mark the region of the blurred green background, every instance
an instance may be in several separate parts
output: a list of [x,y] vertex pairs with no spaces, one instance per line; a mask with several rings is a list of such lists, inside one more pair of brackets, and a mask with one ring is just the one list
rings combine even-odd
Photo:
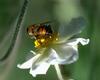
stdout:
[[[26,31],[27,26],[34,23],[44,22],[50,20],[56,19],[60,22],[66,21],[67,22],[74,17],[80,16],[81,15],[85,17],[87,21],[86,27],[80,35],[81,37],[88,38],[90,39],[90,43],[88,45],[84,46],[79,46],[79,60],[76,62],[72,64],[68,65],[66,65],[65,69],[66,73],[76,80],[100,80],[100,44],[100,26],[100,0],[80,0],[80,3],[79,0],[30,0],[28,7],[28,9],[26,13],[23,21],[22,26],[18,35],[18,37],[14,48],[8,59],[2,62],[0,62],[0,80],[58,80],[57,77],[55,70],[53,66],[51,66],[46,75],[41,75],[34,78],[29,74],[29,70],[21,70],[16,67],[17,64],[20,63],[24,62],[26,59],[25,57],[29,55],[29,51],[33,49],[34,45],[33,46],[33,41],[27,36]],[[22,7],[24,0],[0,0],[0,58],[4,55],[10,44],[13,33],[13,29],[16,22],[16,20],[18,17],[18,15]],[[4,43],[4,41],[5,37],[8,38]],[[9,33],[10,35],[8,36],[7,34]]]

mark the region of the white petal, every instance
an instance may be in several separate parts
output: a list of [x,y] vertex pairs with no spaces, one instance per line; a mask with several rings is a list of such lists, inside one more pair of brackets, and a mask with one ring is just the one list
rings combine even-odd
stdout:
[[52,65],[56,64],[59,64],[61,62],[58,61],[59,57],[55,51],[54,49],[51,49],[50,53],[51,53],[46,61],[47,62],[50,64],[54,64]]
[[[35,62],[33,65],[33,67],[36,65],[38,65],[46,61],[51,53],[51,49],[50,48],[46,48],[45,50],[40,51],[41,55]],[[42,52],[42,53],[41,54],[41,52]]]
[[22,64],[18,64],[17,67],[23,69],[27,69],[31,68],[33,63],[39,58],[41,54],[37,54],[37,55],[30,59],[24,63]]
[[69,64],[75,62],[78,58],[78,47],[77,49],[78,43],[82,43],[80,44],[85,45],[89,43],[89,39],[79,38],[76,39],[68,40],[68,42],[64,43],[59,43],[54,45],[52,51],[51,50],[51,55],[49,57],[49,61],[48,59],[49,63],[54,64],[56,63],[61,64]]
[[34,77],[39,74],[46,74],[47,71],[50,65],[48,62],[45,61],[48,59],[51,52],[50,53],[50,48],[47,48],[43,50],[38,51],[42,54],[41,55],[32,65],[31,69],[30,70],[30,74],[34,75],[32,76]]
[[84,27],[86,22],[85,21],[83,17],[79,17],[77,18],[73,18],[70,22],[69,24],[62,24],[59,28],[58,32],[61,40],[64,41],[69,38],[72,37],[72,36],[77,34],[81,32]]
[[36,77],[36,75],[41,74],[46,74],[46,73],[50,66],[51,65],[45,62],[42,63],[38,65],[36,66],[38,67],[32,68],[30,70],[30,74],[34,77]]
[[76,46],[72,47],[74,46],[70,46],[66,44],[59,44],[54,47],[52,48],[54,49],[52,55],[51,53],[51,58],[50,56],[51,60],[48,61],[53,63],[51,64],[56,64],[54,63],[61,64],[69,64],[75,62],[78,58],[78,51],[77,46],[75,47]]
[[35,56],[36,54],[37,53],[32,50],[29,51],[34,54]]
[[89,39],[79,38],[75,39],[69,40],[67,44],[69,45],[73,45],[72,46],[79,44],[77,43],[81,43],[83,45],[87,45],[89,43]]

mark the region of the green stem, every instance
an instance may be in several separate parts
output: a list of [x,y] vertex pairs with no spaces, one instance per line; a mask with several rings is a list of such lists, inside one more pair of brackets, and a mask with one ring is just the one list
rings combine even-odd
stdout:
[[57,74],[59,80],[64,80],[62,75],[61,72],[60,68],[58,64],[55,64],[54,66],[56,70]]
[[56,64],[54,66],[56,70],[58,78],[60,79],[58,80],[64,80],[64,79],[59,66],[60,65]]
[[70,79],[70,75],[69,71],[66,72],[65,66],[67,65],[61,65],[55,64],[54,66],[56,70],[57,74],[59,80],[72,80],[74,79]]
[[15,45],[19,31],[20,31],[21,26],[25,13],[27,9],[27,6],[29,1],[28,0],[24,0],[24,3],[20,12],[19,15],[16,25],[15,31],[13,35],[12,41],[10,42],[12,42],[9,47],[7,51],[4,56],[0,59],[0,62],[4,61],[8,58],[11,53],[11,52],[13,49]]

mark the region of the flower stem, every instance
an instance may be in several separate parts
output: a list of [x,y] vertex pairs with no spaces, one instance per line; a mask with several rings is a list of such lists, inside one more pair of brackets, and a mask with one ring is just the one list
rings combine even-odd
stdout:
[[58,80],[64,80],[61,72],[60,68],[58,64],[55,64],[54,66],[56,70],[58,78],[60,79]]
[[61,65],[55,64],[54,66],[56,70],[58,78],[60,79],[58,80],[72,80],[74,79],[70,79],[70,72],[68,70],[66,73],[65,66],[67,65]]
[[13,32],[13,37],[11,42],[12,42],[9,47],[5,54],[0,60],[0,62],[1,62],[7,59],[11,53],[11,52],[13,49],[15,45],[19,31],[21,27],[24,16],[26,11],[27,7],[29,1],[28,0],[24,0],[24,3],[18,17],[18,18],[15,28],[16,26],[14,33]]

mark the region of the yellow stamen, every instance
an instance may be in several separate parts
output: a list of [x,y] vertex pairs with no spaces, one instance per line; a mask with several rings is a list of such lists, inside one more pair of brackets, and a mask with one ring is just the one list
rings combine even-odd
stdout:
[[45,39],[41,39],[42,44],[44,41],[45,43]]
[[36,48],[38,48],[45,47],[49,45],[53,42],[58,40],[57,34],[53,34],[51,35],[39,36],[39,38],[37,38],[34,42]]
[[58,39],[59,38],[56,38],[56,42]]
[[35,47],[39,47],[40,46],[40,42],[39,44],[38,40],[35,40],[34,45],[35,43]]

